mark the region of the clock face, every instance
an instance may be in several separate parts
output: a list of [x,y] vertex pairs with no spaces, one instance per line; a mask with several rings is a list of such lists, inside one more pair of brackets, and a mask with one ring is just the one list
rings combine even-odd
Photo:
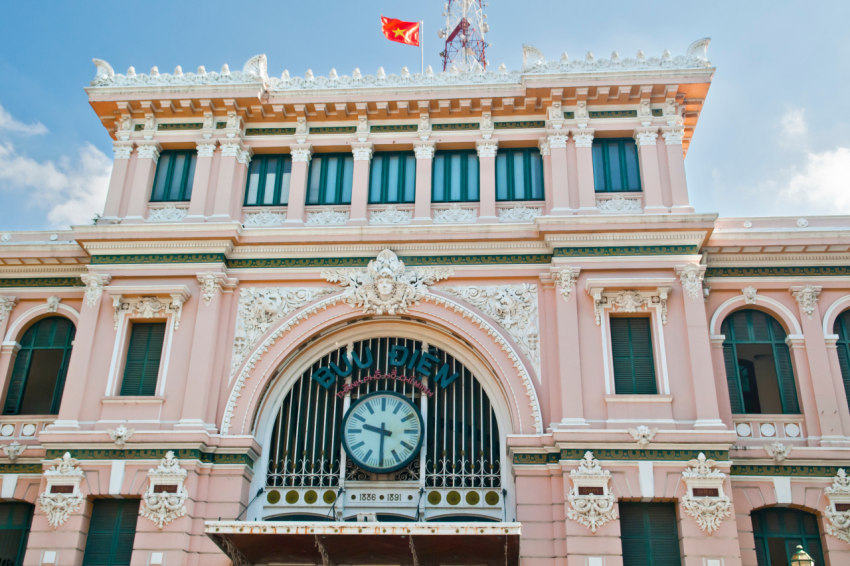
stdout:
[[396,392],[380,391],[363,396],[351,405],[343,420],[343,446],[349,458],[364,470],[376,473],[386,473],[403,468],[419,455],[423,431],[423,424],[420,412],[410,400]]

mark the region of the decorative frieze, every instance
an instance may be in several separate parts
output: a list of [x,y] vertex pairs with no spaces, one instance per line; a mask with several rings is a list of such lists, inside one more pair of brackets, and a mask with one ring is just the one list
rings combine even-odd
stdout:
[[120,295],[113,295],[114,321],[114,329],[118,331],[120,318],[122,313],[126,316],[145,319],[165,317],[170,314],[172,315],[172,326],[174,330],[178,330],[182,314],[182,307],[186,297],[179,293],[173,293],[170,298],[161,298],[154,296],[146,296],[128,299]]
[[608,488],[608,484],[611,477],[610,472],[602,469],[599,461],[595,459],[591,451],[587,451],[578,468],[570,471],[570,478],[573,484],[573,488],[568,495],[568,501],[571,506],[567,514],[568,518],[590,529],[595,534],[598,529],[607,523],[619,519],[619,515],[615,505],[615,498]]
[[613,198],[607,199],[596,199],[596,208],[602,213],[643,213],[641,197],[627,198],[621,194],[617,194]]
[[133,436],[135,429],[127,429],[124,425],[120,425],[116,430],[107,429],[108,434],[117,447],[123,449],[127,441]]
[[39,495],[38,501],[41,511],[47,516],[48,524],[55,529],[64,524],[72,514],[78,511],[85,499],[80,490],[80,485],[84,476],[83,470],[79,466],[79,462],[71,457],[69,452],[65,452],[64,457],[55,459],[51,468],[43,473],[47,484],[46,491]]
[[850,544],[850,478],[848,478],[844,469],[839,469],[833,480],[833,484],[823,491],[829,502],[824,511],[826,533]]
[[149,520],[160,528],[185,515],[187,511],[185,505],[188,498],[188,492],[184,485],[187,475],[187,471],[181,468],[179,462],[174,456],[174,452],[168,451],[156,469],[150,469],[148,473],[149,487],[143,497],[139,512],[139,515]]
[[164,207],[158,208],[153,208],[149,209],[149,214],[146,220],[148,222],[180,222],[188,216],[188,207],[178,207],[171,203],[167,203]]
[[807,317],[811,320],[813,316],[815,307],[822,287],[809,284],[802,286],[795,286],[790,289],[792,295],[799,305],[801,310],[805,313]]
[[675,269],[676,274],[679,276],[680,282],[687,296],[695,301],[703,296],[702,284],[706,267],[695,263],[690,263],[683,266],[677,266]]
[[658,428],[650,428],[644,425],[640,425],[636,429],[632,428],[627,429],[628,433],[633,437],[641,449],[645,449],[650,443],[658,431]]
[[345,211],[334,211],[331,207],[327,207],[318,212],[308,212],[307,215],[306,225],[313,226],[342,225],[346,223],[349,217],[349,212]]
[[723,485],[726,475],[713,467],[717,464],[712,459],[706,459],[705,453],[700,453],[698,458],[689,462],[689,467],[682,474],[683,479],[687,486],[687,493],[681,498],[680,505],[684,512],[694,518],[701,530],[711,535],[719,528],[723,519],[731,516],[731,499],[723,492]]
[[268,208],[262,208],[255,212],[246,212],[244,226],[247,227],[265,227],[282,225],[286,219],[286,212],[273,212]]
[[542,207],[527,207],[521,203],[511,208],[502,208],[498,209],[499,222],[529,222],[542,215]]
[[604,292],[604,288],[595,287],[589,288],[588,292],[594,300],[594,307],[597,325],[601,325],[604,308],[609,308],[616,312],[621,312],[630,314],[642,311],[646,312],[649,307],[657,308],[662,324],[667,325],[667,299],[672,287],[662,286],[650,291],[627,290]]
[[434,223],[476,223],[477,214],[476,210],[471,208],[466,209],[461,207],[459,203],[453,203],[449,209],[438,210],[434,211],[433,219]]
[[371,211],[369,223],[373,225],[380,224],[409,224],[412,218],[412,211],[408,210],[398,210],[396,206],[391,205],[386,208],[387,209]]
[[153,68],[150,74],[136,74],[132,66],[126,75],[116,74],[107,62],[99,59],[92,59],[97,68],[97,74],[91,82],[91,87],[119,87],[128,86],[139,87],[184,85],[189,86],[254,83],[260,86],[267,77],[267,61],[265,55],[259,55],[250,59],[244,66],[242,71],[231,72],[226,64],[222,68],[221,73],[207,73],[203,67],[199,67],[198,73],[181,73],[177,74],[159,73],[157,67]]

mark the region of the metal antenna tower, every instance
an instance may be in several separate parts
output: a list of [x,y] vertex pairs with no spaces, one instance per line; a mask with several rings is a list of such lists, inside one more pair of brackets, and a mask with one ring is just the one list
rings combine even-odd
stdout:
[[491,45],[484,42],[484,34],[489,31],[489,26],[486,22],[487,17],[482,10],[489,5],[482,0],[449,0],[444,5],[444,11],[442,15],[446,18],[445,28],[438,30],[438,36],[446,39],[445,48],[441,55],[443,59],[443,72],[453,64],[461,71],[470,71],[475,69],[479,66],[486,70],[487,64],[484,50]]

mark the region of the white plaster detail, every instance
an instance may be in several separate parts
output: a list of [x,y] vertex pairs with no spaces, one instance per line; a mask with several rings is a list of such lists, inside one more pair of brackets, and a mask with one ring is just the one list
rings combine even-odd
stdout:
[[607,199],[596,199],[596,208],[602,213],[640,213],[643,211],[641,198],[626,198],[621,194],[617,194],[613,198]]
[[235,374],[236,370],[259,339],[275,322],[304,305],[332,292],[333,288],[301,288],[281,287],[279,288],[244,288],[240,290],[232,359],[231,375]]
[[567,266],[563,267],[555,273],[555,282],[564,300],[568,302],[575,285],[580,269]]
[[28,445],[22,445],[16,441],[8,445],[4,445],[0,448],[8,459],[12,462],[16,462],[19,456],[27,449]]
[[846,511],[838,511],[835,504],[841,504],[845,505],[850,504],[850,478],[848,478],[844,469],[839,469],[832,485],[824,490],[829,502],[824,512],[826,533],[850,544],[850,510]]
[[407,269],[402,261],[388,248],[379,253],[375,260],[371,260],[366,268],[347,268],[322,270],[321,276],[332,283],[339,283],[344,288],[343,299],[351,308],[362,308],[364,314],[383,314],[394,315],[408,312],[409,306],[416,305],[429,292],[428,287],[439,281],[449,277],[455,272],[452,268],[430,267]]
[[498,214],[500,222],[529,222],[542,215],[542,208],[536,207],[527,207],[521,203],[511,208],[502,208],[498,209]]
[[752,228],[753,224],[751,221],[746,221],[743,223],[743,227],[746,228]]
[[777,477],[779,476],[772,476],[776,500],[776,504],[790,504],[793,502],[793,498],[791,486],[791,478],[787,476]]
[[581,100],[577,101],[575,114],[575,118],[578,119],[584,120],[588,119],[587,101]]
[[291,156],[293,163],[301,162],[305,162],[309,163],[312,157],[312,146],[309,144],[290,145],[290,150]]
[[[704,453],[700,453],[698,458],[689,462],[689,467],[683,472],[682,477],[688,487],[688,493],[681,498],[680,505],[683,511],[694,518],[701,530],[711,535],[718,530],[723,519],[731,516],[731,499],[724,494],[723,485],[726,475],[717,469],[711,469],[717,464],[712,460],[706,458]],[[694,496],[693,489],[717,489],[718,496]]]
[[208,271],[205,273],[197,273],[198,281],[201,285],[201,297],[204,301],[204,306],[209,306],[215,296],[216,291],[217,291],[223,287],[227,280],[227,276],[222,273],[216,273],[212,271]]
[[151,208],[146,222],[181,222],[188,214],[188,208],[182,207],[178,207],[171,203],[167,203],[163,208]]
[[145,116],[144,131],[156,131],[156,123],[154,114],[150,113],[146,113]]
[[683,266],[677,266],[675,269],[676,274],[679,276],[680,282],[686,294],[694,301],[703,297],[702,286],[704,277],[705,267],[695,263],[689,263]]
[[203,124],[202,129],[207,130],[213,130],[215,127],[215,120],[213,112],[204,112],[204,120]]
[[813,316],[815,307],[822,287],[809,284],[808,285],[791,287],[790,291],[795,300],[797,301],[801,309],[811,321]]
[[568,133],[564,131],[553,130],[553,131],[548,132],[547,138],[550,149],[565,148],[567,147],[568,139]]
[[198,73],[184,73],[180,72],[175,74],[159,73],[157,67],[153,68],[150,75],[144,74],[136,74],[134,69],[126,75],[116,74],[108,63],[99,59],[92,59],[97,68],[97,74],[91,82],[91,87],[141,87],[164,86],[196,85],[246,84],[255,83],[259,85],[268,79],[266,55],[257,55],[247,61],[242,71],[230,72],[228,66],[224,65],[221,73],[208,73],[200,67]]
[[662,133],[666,145],[682,145],[684,139],[685,131],[684,127],[675,127],[675,128],[663,130]]
[[[420,120],[417,129],[419,135],[421,140],[424,141],[428,139],[432,131],[429,114],[425,111],[420,113]],[[417,153],[417,159],[421,158]]]
[[318,212],[308,212],[307,215],[306,225],[338,225],[345,224],[349,217],[349,212],[345,211],[334,211],[331,207],[327,207]]
[[414,143],[414,151],[416,160],[423,159],[433,159],[435,152],[435,144],[432,142],[427,142],[423,143]]
[[138,159],[153,159],[155,163],[157,163],[160,155],[160,148],[157,142],[145,141],[139,143],[137,150]]
[[120,159],[130,159],[133,151],[134,145],[132,142],[115,142],[113,145],[114,158],[117,160]]
[[[619,519],[619,515],[615,505],[615,497],[608,489],[608,484],[611,477],[610,472],[602,469],[600,463],[596,460],[591,452],[587,451],[578,468],[570,471],[570,478],[573,484],[573,488],[568,495],[568,501],[571,506],[567,514],[568,518],[590,529],[595,534],[597,529],[609,522]],[[587,488],[595,490],[602,489],[602,495],[594,494],[579,495],[580,488]]]
[[799,436],[801,432],[800,426],[794,423],[787,423],[785,426],[785,435],[791,438],[795,438]]
[[779,463],[786,459],[790,454],[792,450],[792,446],[784,446],[781,442],[777,441],[770,445],[763,446],[768,455],[777,463]]
[[0,296],[0,323],[6,320],[6,319],[16,305],[18,301],[17,297],[11,296]]
[[657,427],[651,429],[644,425],[639,425],[636,429],[632,428],[626,429],[642,449],[647,447],[658,431]]
[[476,223],[477,213],[475,209],[463,209],[460,204],[454,203],[447,209],[434,211],[434,215],[433,219],[434,223]]
[[757,298],[757,289],[751,286],[748,286],[744,288],[743,287],[742,291],[744,298],[745,304],[750,305],[756,304]]
[[739,423],[736,427],[736,432],[739,437],[750,437],[752,433],[752,430],[749,424],[743,423]]
[[[166,525],[186,514],[185,502],[188,498],[188,492],[184,485],[187,475],[187,471],[181,468],[179,462],[174,456],[174,451],[168,451],[156,469],[149,469],[148,476],[150,482],[148,489],[144,495],[140,506],[139,515],[150,520],[161,529]],[[156,490],[158,486],[168,486],[177,491],[169,492]]]
[[769,437],[773,437],[776,433],[776,429],[774,425],[769,423],[762,423],[759,428],[762,436]]
[[172,317],[172,326],[174,330],[178,330],[182,314],[182,308],[185,298],[179,294],[172,294],[170,299],[147,296],[129,299],[119,295],[113,295],[113,301],[115,330],[118,330],[121,313],[134,317],[145,318],[164,317],[171,313]]
[[551,156],[551,149],[549,143],[548,138],[540,138],[538,142],[538,146],[541,156]]
[[477,153],[479,158],[495,158],[497,154],[498,150],[498,141],[485,141],[477,140],[476,143],[476,147]]
[[651,103],[650,99],[646,98],[641,100],[639,105],[638,112],[638,116],[642,118],[651,118],[652,116],[651,107]]
[[215,140],[204,140],[196,142],[197,151],[198,157],[204,157],[213,158],[217,143]]
[[87,306],[91,308],[95,306],[95,305],[102,295],[104,285],[109,282],[108,276],[105,277],[97,273],[89,273],[81,275],[81,279],[86,284],[86,289],[84,294]]
[[492,116],[490,112],[482,112],[482,117],[479,124],[479,129],[484,139],[487,140],[491,139],[494,132],[494,127],[492,119]]
[[373,225],[378,224],[409,224],[412,218],[412,211],[408,210],[398,210],[395,205],[389,205],[386,209],[373,211],[370,212],[370,219],[369,223]]
[[634,138],[638,147],[649,146],[655,146],[658,135],[657,130],[650,128],[637,128],[634,133]]
[[572,133],[576,148],[591,148],[593,144],[594,134],[594,130],[580,129],[573,129]]
[[135,429],[128,429],[123,425],[121,425],[114,430],[108,429],[106,430],[112,440],[118,448],[124,448],[127,441],[131,438],[135,431]]
[[[85,499],[79,488],[84,476],[83,470],[79,466],[79,462],[71,457],[67,451],[62,458],[54,459],[52,467],[43,473],[47,483],[47,490],[39,495],[38,502],[42,511],[47,517],[49,525],[56,529],[67,521],[71,514],[77,512]],[[72,493],[52,493],[52,486],[72,486]]]
[[[369,132],[370,134],[370,127],[368,123],[368,118],[366,115],[358,116],[358,121],[356,129],[357,136],[359,141],[365,141],[368,137]],[[357,159],[356,155],[354,159]]]
[[3,233],[0,237],[0,241],[4,242],[8,242],[11,241],[12,237],[11,233],[6,232],[8,233]]
[[263,208],[256,212],[246,212],[244,226],[247,227],[260,227],[277,226],[282,225],[286,218],[286,212],[273,212],[268,208]]
[[561,102],[555,101],[548,109],[548,120],[563,120],[564,117]]
[[58,309],[61,299],[57,296],[51,296],[47,298],[47,313],[56,313]]
[[803,228],[807,227],[809,223],[808,224],[808,220],[804,218],[799,218],[796,223],[798,227]]
[[436,287],[435,289],[444,292],[461,299],[480,310],[499,324],[517,344],[520,350],[528,357],[538,374],[540,376],[539,322],[537,286],[532,284],[516,284],[514,285],[468,286],[456,286]]
[[370,161],[372,157],[373,153],[373,147],[371,143],[365,143],[361,144],[352,144],[352,149],[353,157],[354,161]]

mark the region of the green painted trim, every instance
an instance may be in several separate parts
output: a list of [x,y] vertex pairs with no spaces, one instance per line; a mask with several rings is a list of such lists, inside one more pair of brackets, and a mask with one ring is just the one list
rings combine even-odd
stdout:
[[503,122],[494,122],[494,129],[498,130],[503,129],[518,129],[545,128],[545,121],[507,121]]
[[174,124],[157,124],[157,131],[174,131],[197,130],[201,130],[203,127],[203,123],[178,123]]
[[144,127],[144,125],[142,124],[136,124],[134,127],[134,131],[143,131]]
[[100,255],[92,256],[92,265],[141,264],[193,263],[218,263],[227,261],[224,254],[209,253],[211,254],[149,254],[127,255]]
[[250,128],[245,131],[245,136],[281,135],[294,135],[295,131],[295,128]]
[[0,288],[44,287],[52,287],[85,286],[80,277],[57,277],[55,278],[18,278],[0,279]]
[[508,254],[506,255],[479,255],[457,256],[412,256],[400,258],[409,266],[446,265],[475,265],[498,264],[543,264],[550,263],[552,256],[549,254]]
[[636,246],[632,247],[604,247],[582,248],[556,248],[554,251],[554,257],[593,257],[626,256],[667,255],[697,255],[699,250],[698,246]]
[[[598,449],[592,451],[595,458],[599,460],[655,461],[677,461],[688,462],[698,457],[701,452],[705,453],[706,457],[718,461],[728,461],[729,457],[728,451],[718,450],[701,451],[697,450],[680,450]],[[563,460],[581,460],[588,449],[562,449],[559,453],[525,454],[514,454],[513,464],[518,465],[553,464]]]
[[370,258],[257,258],[255,259],[247,259],[227,260],[227,267],[232,269],[251,268],[299,268],[322,267],[360,267],[368,265]]
[[335,134],[339,134],[356,133],[356,126],[343,126],[341,127],[312,127],[308,130],[310,134],[320,135]]
[[588,116],[592,119],[607,118],[630,118],[637,117],[637,110],[621,110],[617,111],[590,111]]
[[[154,460],[164,458],[169,449],[106,449],[102,450],[94,449],[50,450],[46,451],[45,459],[50,460],[63,457],[65,452],[70,452],[72,457],[81,460]],[[246,465],[253,468],[254,461],[246,454],[220,454],[203,452],[199,450],[178,449],[174,450],[176,458],[180,460],[198,460],[203,463],[214,464],[229,464]]]
[[827,477],[831,478],[837,475],[840,466],[780,466],[768,465],[764,466],[756,465],[733,465],[731,469],[731,475],[736,476],[765,476],[821,477]]
[[836,276],[850,276],[850,266],[814,266],[810,267],[764,267],[742,268],[723,267],[719,268],[709,268],[706,270],[705,277],[727,278],[732,277],[784,277],[825,276],[829,277]]
[[663,110],[661,109],[652,109],[651,112],[653,117],[659,117],[663,116]]
[[456,131],[477,130],[481,129],[478,123],[447,123],[445,124],[432,124],[432,131]]
[[217,122],[216,125],[216,129],[226,129],[226,122]]
[[[401,257],[405,264],[409,266],[450,265],[478,265],[501,264],[548,264],[552,257],[548,254],[530,254],[518,255],[511,255],[452,256],[415,256]],[[360,267],[368,265],[371,257],[362,258],[266,258],[231,260],[227,260],[227,267],[232,269],[247,268],[291,268]]]
[[409,124],[407,125],[374,125],[370,126],[370,132],[373,133],[414,132],[418,130],[418,125],[414,124]]
[[40,463],[30,463],[28,464],[0,464],[0,474],[43,474],[43,465]]

